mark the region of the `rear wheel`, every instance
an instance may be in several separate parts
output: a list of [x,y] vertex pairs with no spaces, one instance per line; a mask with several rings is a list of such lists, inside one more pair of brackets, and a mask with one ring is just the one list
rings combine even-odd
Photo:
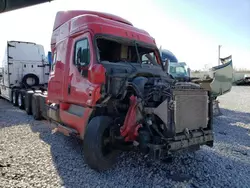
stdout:
[[111,118],[107,116],[97,116],[92,119],[89,123],[86,128],[83,145],[84,158],[86,163],[93,169],[97,171],[101,171],[106,170],[112,166],[116,161],[116,159],[119,153],[119,151],[115,150],[112,146],[110,131],[113,122],[112,118]]
[[14,106],[18,106],[18,94],[17,90],[13,90],[12,93],[12,103]]
[[39,79],[36,75],[32,74],[28,74],[24,76],[22,80],[22,83],[27,87],[32,87],[38,85],[39,85]]
[[18,94],[18,100],[17,98],[18,102],[18,105],[20,109],[24,109],[24,97],[22,92],[20,91]]

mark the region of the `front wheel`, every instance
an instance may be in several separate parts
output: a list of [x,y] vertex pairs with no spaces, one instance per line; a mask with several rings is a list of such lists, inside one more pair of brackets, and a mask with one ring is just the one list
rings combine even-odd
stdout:
[[86,128],[83,145],[84,158],[86,163],[93,169],[97,171],[101,171],[109,169],[116,161],[117,156],[119,155],[119,151],[115,150],[112,146],[110,131],[113,122],[112,118],[111,118],[107,116],[97,116],[92,119],[89,123]]

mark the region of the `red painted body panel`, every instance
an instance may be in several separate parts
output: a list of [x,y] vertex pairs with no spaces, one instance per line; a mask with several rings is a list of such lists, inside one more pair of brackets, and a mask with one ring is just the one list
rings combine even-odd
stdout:
[[[143,42],[152,45],[156,47],[154,38],[151,37],[146,31],[133,27],[130,22],[120,17],[108,14],[89,11],[69,11],[65,12],[57,12],[56,19],[54,25],[54,29],[51,40],[51,48],[52,54],[56,54],[54,70],[51,70],[48,87],[48,99],[50,102],[60,104],[60,117],[63,123],[77,130],[83,138],[85,127],[92,112],[89,106],[94,106],[100,98],[100,94],[101,84],[105,82],[105,69],[102,65],[97,63],[95,47],[93,43],[95,34],[107,34]],[[86,77],[82,76],[76,67],[73,63],[74,49],[75,42],[83,38],[88,38],[90,53],[90,63],[86,69],[88,69],[88,76]],[[67,112],[71,104],[75,104],[85,108],[83,115],[80,117]],[[68,92],[68,88],[70,85],[70,95]]]
[[80,33],[87,30],[91,31],[94,34],[99,33],[112,35],[126,38],[134,40],[134,39],[150,44],[155,45],[155,41],[153,37],[152,37],[145,31],[141,29],[136,28],[130,25],[115,21],[101,17],[100,17],[93,15],[85,14],[87,15],[81,15],[77,17],[73,18],[56,29],[53,32],[51,40],[51,48],[53,49],[56,43],[60,42],[61,40],[65,39],[65,38],[77,33]]
[[138,135],[138,129],[142,126],[139,124],[137,124],[136,113],[137,115],[137,107],[138,103],[137,99],[133,94],[130,98],[130,106],[126,115],[125,122],[124,120],[124,125],[121,127],[120,132],[123,137],[125,137],[125,141],[134,141],[135,139]]
[[88,108],[86,108],[86,109],[83,116],[81,117],[75,116],[69,113],[68,112],[61,109],[60,110],[59,112],[61,120],[65,123],[64,124],[68,125],[78,131],[80,135],[80,139],[81,138],[83,139],[86,125],[88,124],[88,120],[92,112],[92,109]]
[[56,55],[56,59],[57,63],[55,65],[54,71],[53,69],[50,73],[50,75],[48,85],[48,97],[51,102],[59,103],[59,101],[63,100],[63,94],[65,78],[65,70],[67,70],[66,57],[67,51],[68,39],[65,39],[57,44]]
[[54,24],[53,29],[54,30],[61,26],[63,24],[71,19],[80,15],[83,15],[90,14],[98,16],[109,19],[124,23],[130,25],[132,25],[132,23],[125,19],[118,16],[107,13],[98,12],[94,11],[84,10],[73,10],[69,11],[61,11],[57,12]]
[[[76,67],[72,62],[73,62],[74,49],[71,47],[71,50],[68,50],[68,53],[67,53],[69,57],[68,62],[71,62],[71,63],[67,63],[67,68],[65,72],[65,77],[68,77],[65,81],[64,87],[63,94],[64,101],[84,106],[90,106],[94,105],[96,100],[97,100],[101,97],[97,95],[96,96],[96,91],[101,89],[100,88],[101,84],[96,84],[89,81],[91,79],[87,78],[90,76],[90,70],[92,70],[92,66],[95,64],[96,60],[93,50],[91,50],[90,55],[90,63],[88,69],[88,77],[84,77],[80,74]],[[73,46],[75,42],[83,38],[88,38],[89,40],[89,45],[90,49],[94,49],[92,42],[90,33],[88,32],[72,38],[69,39],[71,44],[70,46]],[[68,91],[68,86],[71,85],[71,93],[69,96]]]

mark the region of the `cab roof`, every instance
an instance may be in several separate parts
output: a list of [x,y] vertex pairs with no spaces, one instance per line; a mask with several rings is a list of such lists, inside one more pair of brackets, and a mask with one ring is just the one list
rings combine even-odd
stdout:
[[139,41],[153,45],[155,45],[155,39],[149,35],[149,33],[144,30],[135,27],[128,21],[118,16],[113,15],[109,14],[92,11],[78,11],[72,10],[74,11],[61,11],[57,13],[54,25],[53,33],[51,39],[51,45],[55,45],[57,42],[61,41],[67,37],[75,34],[82,31],[82,30],[86,29],[90,30],[93,34],[103,34],[120,37]]
[[71,10],[69,11],[61,11],[57,12],[54,24],[53,31],[55,30],[66,22],[73,18],[78,16],[83,15],[89,14],[98,16],[104,18],[116,21],[129,25],[133,26],[132,23],[125,19],[115,15],[107,13],[99,12],[95,11],[83,10]]

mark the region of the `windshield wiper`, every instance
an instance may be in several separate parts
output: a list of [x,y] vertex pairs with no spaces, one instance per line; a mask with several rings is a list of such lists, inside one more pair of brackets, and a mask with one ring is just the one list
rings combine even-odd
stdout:
[[134,41],[135,46],[136,50],[137,57],[137,61],[140,65],[142,68],[142,62],[140,60],[139,51],[138,50],[138,46],[136,41]]

